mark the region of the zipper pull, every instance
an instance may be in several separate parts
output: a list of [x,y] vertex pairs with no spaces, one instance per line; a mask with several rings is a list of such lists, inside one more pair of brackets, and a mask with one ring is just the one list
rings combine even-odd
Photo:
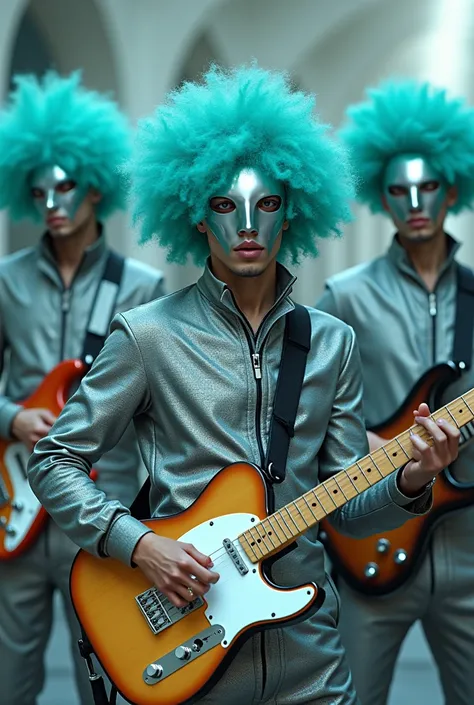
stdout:
[[68,313],[70,309],[71,290],[69,288],[62,291],[62,302],[61,309],[64,314]]
[[437,314],[437,305],[436,294],[434,293],[430,293],[429,296],[429,310],[430,316],[435,317]]
[[254,370],[254,374],[257,381],[258,380],[262,378],[261,372],[260,355],[258,354],[252,354],[252,362]]

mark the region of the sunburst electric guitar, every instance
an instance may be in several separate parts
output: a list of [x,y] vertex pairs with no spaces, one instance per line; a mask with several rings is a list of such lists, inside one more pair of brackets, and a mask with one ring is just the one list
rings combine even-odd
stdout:
[[[337,574],[341,575],[352,588],[366,595],[379,595],[388,594],[402,585],[415,574],[426,551],[429,537],[433,528],[445,514],[474,503],[474,484],[463,484],[456,480],[449,468],[439,475],[433,489],[433,507],[428,514],[411,519],[399,528],[362,539],[357,539],[340,534],[327,520],[322,522],[320,535]],[[425,400],[433,409],[438,405],[440,396],[446,387],[459,377],[460,372],[452,362],[438,365],[427,371],[414,387],[398,411],[389,419],[371,430],[386,439],[392,438],[413,419],[412,410]],[[469,422],[461,430],[460,451],[474,438],[473,426]]]
[[[253,632],[303,618],[322,601],[322,590],[312,583],[292,588],[281,588],[270,582],[265,573],[266,560],[275,556],[309,528],[407,462],[413,456],[409,429],[382,447],[272,514],[267,514],[267,489],[258,468],[246,463],[233,464],[220,471],[190,508],[176,516],[145,521],[146,525],[159,535],[190,542],[212,558],[220,579],[203,598],[196,599],[184,608],[178,609],[150,583],[140,570],[129,567],[114,559],[100,559],[81,550],[77,556],[71,574],[71,594],[77,614],[92,648],[112,682],[125,699],[136,705],[181,705],[210,689],[236,651],[238,644]],[[462,427],[474,418],[474,389],[433,414],[435,420],[442,417]],[[432,442],[422,426],[414,426],[421,437]]]
[[[28,483],[26,470],[30,452],[21,442],[0,440],[0,561],[11,559],[19,555],[34,541],[47,519],[47,514],[33,493]],[[71,388],[87,371],[87,366],[79,360],[69,360],[60,363],[47,375],[34,393],[21,405],[27,408],[46,408],[56,416],[65,405]]]

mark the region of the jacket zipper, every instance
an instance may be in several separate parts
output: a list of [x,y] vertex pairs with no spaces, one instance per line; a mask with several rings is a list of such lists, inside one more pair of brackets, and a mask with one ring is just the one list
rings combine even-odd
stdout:
[[[437,307],[437,299],[435,291],[429,294],[429,312],[432,323],[432,365],[436,364],[436,329]],[[433,595],[435,591],[435,572],[432,537],[430,537],[429,550],[430,572],[430,591]]]
[[256,383],[257,397],[255,416],[255,425],[257,442],[260,458],[261,467],[264,469],[265,459],[261,434],[261,420],[262,394],[262,387],[261,380],[262,376],[261,367],[261,352],[255,353],[253,351],[253,347],[250,338],[246,332],[250,349],[253,370]]
[[437,307],[437,301],[436,294],[433,292],[429,294],[429,313],[431,317],[432,325],[432,361],[433,365],[436,364],[436,329]]
[[[71,287],[63,288],[61,296],[61,325],[60,348],[60,357],[59,362],[63,362],[65,355],[65,347],[66,329],[67,317],[70,309]],[[45,530],[45,555],[48,559],[50,555],[50,548],[49,521]]]
[[62,289],[61,306],[61,333],[60,356],[60,362],[64,361],[65,353],[65,349],[66,329],[67,319],[70,309],[71,292],[71,287]]
[[73,291],[73,287],[80,272],[85,258],[84,254],[76,270],[68,287],[63,285],[61,299],[61,332],[60,355],[60,362],[64,361],[65,353],[66,331],[67,318],[70,311],[72,293]]
[[261,364],[261,357],[260,353],[252,353],[252,363],[256,382],[257,394],[257,399],[255,416],[256,426],[256,434],[262,469],[264,468],[265,460],[261,432],[261,418],[262,396],[262,385],[261,381],[262,377]]
[[[253,371],[256,383],[257,393],[257,399],[255,415],[255,423],[257,443],[260,457],[261,468],[264,469],[265,461],[261,432],[262,381],[262,353],[266,337],[262,342],[259,351],[255,351],[252,339],[252,334],[247,325],[242,321],[244,332],[246,336],[250,352]],[[267,679],[266,647],[265,640],[265,631],[260,632],[260,652],[262,667],[262,698],[265,691]],[[264,318],[260,325],[260,329],[270,312]],[[233,296],[235,307],[238,307]]]
[[[255,416],[255,423],[256,435],[262,470],[264,467],[265,459],[261,434],[261,418],[262,396],[262,383],[261,352],[263,348],[263,341],[259,352],[253,352],[254,348],[250,337],[246,329],[246,335],[250,349],[252,365],[256,384],[257,394],[257,398]],[[266,648],[265,639],[265,633],[261,631],[260,638],[260,653],[262,672],[262,698],[265,691],[267,678]]]

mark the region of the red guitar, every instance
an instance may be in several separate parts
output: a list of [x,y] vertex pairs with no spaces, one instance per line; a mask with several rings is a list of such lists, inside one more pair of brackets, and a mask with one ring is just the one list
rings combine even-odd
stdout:
[[[28,483],[26,470],[30,452],[21,442],[0,440],[0,560],[7,560],[18,556],[34,541],[47,519],[47,514],[33,493]],[[26,408],[46,408],[55,415],[59,414],[66,402],[73,384],[82,378],[88,369],[86,365],[79,360],[70,360],[59,363],[46,377],[34,393],[22,405]]]
[[[412,518],[400,527],[364,538],[358,539],[341,534],[326,520],[321,523],[321,537],[335,569],[354,590],[369,595],[382,595],[390,593],[408,581],[417,571],[426,552],[429,538],[434,527],[446,514],[474,503],[474,484],[460,484],[447,468],[438,478],[433,488],[433,507],[428,514]],[[389,419],[371,430],[384,438],[392,438],[409,425],[412,419],[412,410],[418,407],[421,402],[427,401],[431,408],[437,408],[440,397],[446,387],[459,377],[460,372],[453,363],[437,365],[426,372],[413,388],[399,410]],[[470,422],[461,430],[460,451],[473,439],[473,426]]]

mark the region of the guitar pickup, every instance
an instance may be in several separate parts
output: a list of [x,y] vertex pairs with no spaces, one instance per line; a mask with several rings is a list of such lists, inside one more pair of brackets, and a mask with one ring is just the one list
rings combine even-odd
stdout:
[[223,541],[224,548],[231,559],[239,574],[243,576],[247,574],[249,570],[242,559],[236,547],[230,539],[226,538]]

